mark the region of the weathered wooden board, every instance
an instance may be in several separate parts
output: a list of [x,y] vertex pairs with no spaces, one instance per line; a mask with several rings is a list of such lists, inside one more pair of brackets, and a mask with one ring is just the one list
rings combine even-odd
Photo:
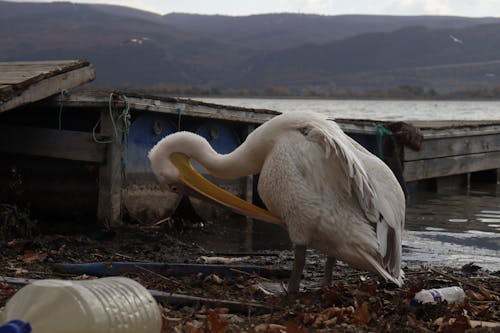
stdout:
[[[121,133],[115,137],[111,118],[107,109],[101,110],[101,134],[111,137],[111,142],[105,144],[107,147],[106,163],[101,165],[99,169],[98,215],[98,220],[104,225],[108,226],[121,222],[121,198],[122,176],[122,138]],[[112,115],[116,121],[118,117],[116,110]]]
[[500,133],[495,134],[479,135],[443,138],[424,140],[420,151],[414,151],[410,149],[405,149],[405,161],[411,161],[425,159],[435,158],[456,156],[482,153],[500,151]]
[[[128,100],[130,108],[137,111],[147,111],[158,112],[180,116],[181,118],[185,116],[224,120],[259,124],[264,122],[281,113],[276,111],[234,107],[200,102],[187,99],[161,98],[155,99],[147,97],[125,94]],[[78,92],[65,99],[65,106],[72,107],[107,107],[109,100],[109,93],[95,92]],[[117,102],[117,108],[125,107],[124,102]],[[58,103],[57,98],[51,100],[52,105]]]
[[410,161],[405,163],[404,177],[407,182],[425,179],[441,177],[485,170],[495,169],[500,167],[500,152],[496,152],[482,153],[448,157]]
[[93,80],[96,76],[92,65],[86,61],[75,61],[43,62],[28,62],[0,63],[0,113],[29,103],[34,102],[59,93],[63,90],[71,89]]
[[16,126],[0,123],[0,151],[4,152],[40,156],[90,162],[101,163],[105,160],[105,145],[94,142],[92,135],[86,132],[81,132],[61,130]]

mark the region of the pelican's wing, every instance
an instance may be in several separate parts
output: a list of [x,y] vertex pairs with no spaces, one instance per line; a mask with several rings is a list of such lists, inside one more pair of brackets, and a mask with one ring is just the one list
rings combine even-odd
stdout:
[[398,183],[391,171],[383,162],[345,134],[334,121],[319,120],[313,120],[308,138],[317,142],[324,147],[326,155],[335,154],[341,162],[347,179],[346,189],[356,196],[361,207],[367,219],[374,226],[378,243],[378,256],[374,256],[370,251],[360,248],[361,253],[382,275],[400,285],[402,281],[401,260],[401,234],[404,224],[405,205],[404,196]]
[[376,191],[370,180],[363,162],[360,158],[358,153],[358,149],[353,149],[352,143],[350,139],[334,121],[319,121],[312,124],[313,126],[308,136],[310,140],[315,141],[325,148],[326,158],[335,153],[340,160],[346,176],[346,190],[350,192],[353,191],[357,197],[362,208],[370,221],[378,221],[379,213],[375,206],[375,201]]

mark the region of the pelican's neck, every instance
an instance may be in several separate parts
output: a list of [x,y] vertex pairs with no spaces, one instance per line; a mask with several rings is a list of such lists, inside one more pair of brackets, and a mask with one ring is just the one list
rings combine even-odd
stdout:
[[153,149],[154,153],[165,158],[169,158],[172,153],[182,153],[195,160],[202,165],[213,175],[219,178],[233,179],[257,173],[260,171],[263,162],[262,153],[254,146],[249,145],[246,141],[231,153],[225,155],[217,153],[203,137],[190,132],[179,132],[170,135],[159,142]]

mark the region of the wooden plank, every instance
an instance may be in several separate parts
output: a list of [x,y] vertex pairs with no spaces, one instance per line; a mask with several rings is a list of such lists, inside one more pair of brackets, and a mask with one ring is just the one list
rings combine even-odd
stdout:
[[404,177],[407,182],[423,179],[442,177],[446,176],[462,174],[466,173],[500,168],[500,152],[490,152],[488,153],[483,153],[466,155],[424,160],[410,161],[405,163]]
[[41,67],[45,66],[49,66],[51,67],[59,65],[62,66],[66,66],[70,64],[72,64],[79,61],[80,60],[76,60],[72,59],[73,60],[54,60],[32,61],[20,61],[4,62],[0,62],[0,69],[31,66],[34,67],[41,66]]
[[27,71],[10,71],[2,73],[0,77],[0,84],[4,84],[8,85],[13,84],[18,84],[26,80],[33,78],[42,74],[48,73],[48,71],[40,70],[35,71],[31,70]]
[[4,152],[31,155],[57,158],[89,162],[100,163],[104,162],[105,152],[105,146],[95,143],[90,133],[62,130],[36,128],[4,124],[0,124],[0,151]]
[[58,93],[62,90],[67,90],[76,87],[85,83],[91,81],[95,78],[95,73],[92,65],[84,67],[82,67],[75,70],[62,73],[34,83],[29,86],[18,95],[0,104],[0,112],[1,112],[33,102],[37,101]]
[[[121,196],[122,174],[122,162],[121,158],[122,148],[122,136],[119,132],[117,137],[107,108],[101,111],[101,134],[110,137],[111,142],[106,144],[107,148],[107,154],[106,163],[101,166],[99,170],[98,215],[98,221],[105,226],[118,225],[121,221]],[[115,121],[118,117],[116,110],[113,114]]]
[[[181,116],[186,116],[225,120],[249,123],[260,124],[272,118],[280,113],[276,111],[248,109],[217,105],[201,105],[196,101],[188,101],[190,100],[175,102],[165,101],[148,98],[135,97],[127,96],[131,110],[159,112],[179,116],[179,106],[184,105]],[[105,95],[101,93],[84,92],[82,93],[72,94],[65,102],[65,106],[72,107],[106,107],[108,103],[109,94]],[[57,99],[53,99],[49,102],[56,105]],[[125,105],[118,105],[119,108]]]
[[414,151],[410,149],[405,149],[405,161],[409,161],[434,158],[482,153],[500,151],[500,133],[496,134],[480,135],[436,139],[423,141],[420,151]]
[[500,133],[500,126],[497,124],[488,124],[490,125],[472,126],[467,126],[452,128],[447,128],[425,129],[421,130],[424,137],[424,139],[435,139],[457,137],[471,136],[480,135],[495,134]]

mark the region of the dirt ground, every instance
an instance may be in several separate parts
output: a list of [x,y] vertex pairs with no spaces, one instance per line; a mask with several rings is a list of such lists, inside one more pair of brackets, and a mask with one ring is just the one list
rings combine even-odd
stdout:
[[[487,272],[473,265],[454,270],[443,267],[428,267],[416,265],[404,268],[406,275],[405,284],[401,289],[369,273],[356,271],[341,263],[336,266],[333,286],[324,289],[319,286],[322,277],[323,257],[312,251],[308,253],[308,262],[303,279],[305,288],[298,297],[291,297],[285,293],[276,295],[264,292],[262,286],[271,283],[286,283],[286,279],[231,270],[231,276],[198,273],[179,276],[159,274],[147,269],[133,269],[122,274],[138,281],[149,289],[179,294],[180,298],[161,298],[160,304],[164,321],[163,332],[315,332],[500,332],[500,327],[487,327],[500,322],[500,272]],[[291,251],[274,251],[246,253],[214,253],[190,241],[202,232],[205,237],[210,237],[210,232],[199,228],[152,226],[129,225],[118,228],[61,234],[55,231],[26,238],[6,239],[0,242],[0,276],[39,279],[51,278],[74,279],[89,279],[94,277],[87,274],[67,274],[56,268],[56,263],[116,262],[210,263],[224,260],[233,264],[263,266],[278,271],[291,268],[293,259]],[[409,302],[419,289],[435,288],[459,285],[466,291],[467,299],[459,304],[429,304],[413,305]],[[0,308],[22,286],[0,278]],[[198,298],[183,299],[183,294]]]

